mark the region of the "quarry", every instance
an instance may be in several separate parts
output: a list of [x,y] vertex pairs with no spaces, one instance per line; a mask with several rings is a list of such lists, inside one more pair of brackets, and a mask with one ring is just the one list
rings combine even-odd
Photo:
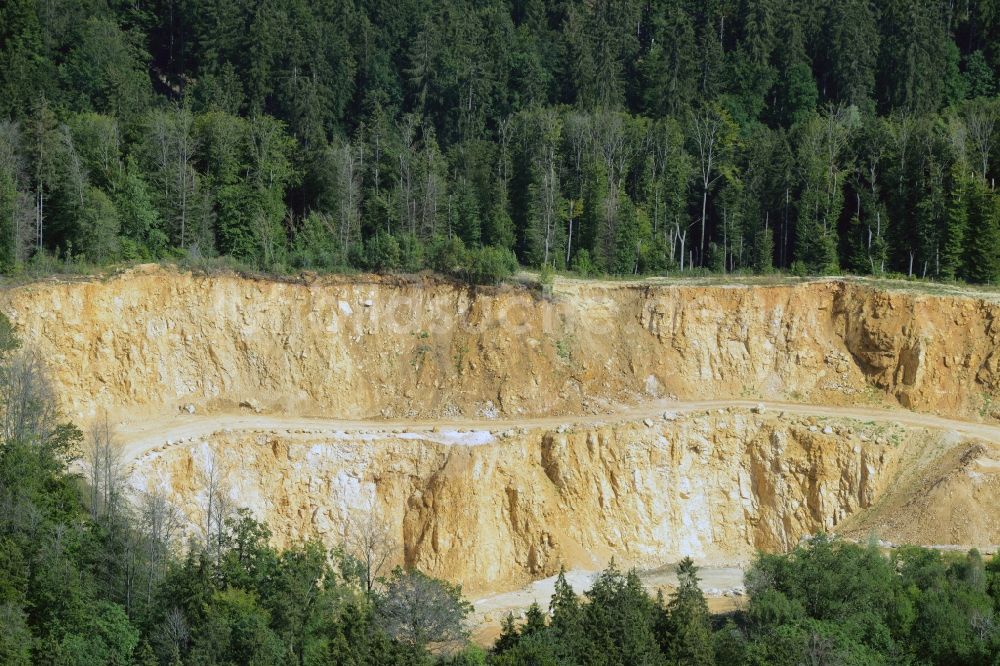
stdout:
[[105,414],[114,427],[132,489],[163,494],[195,525],[204,519],[206,483],[223,488],[232,507],[244,507],[269,524],[278,545],[315,537],[331,548],[343,542],[353,520],[375,515],[395,537],[394,561],[461,584],[470,596],[512,591],[566,569],[595,571],[609,562],[653,570],[690,555],[704,566],[739,567],[759,551],[784,552],[818,531],[882,543],[995,548],[1000,532],[1000,305],[987,293],[936,294],[855,280],[788,281],[769,284],[698,284],[692,281],[599,282],[557,278],[550,294],[526,284],[476,288],[431,277],[303,276],[284,280],[231,274],[199,275],[170,268],[143,266],[105,277],[45,280],[3,289],[0,304],[23,340],[45,358],[65,415],[82,427]]

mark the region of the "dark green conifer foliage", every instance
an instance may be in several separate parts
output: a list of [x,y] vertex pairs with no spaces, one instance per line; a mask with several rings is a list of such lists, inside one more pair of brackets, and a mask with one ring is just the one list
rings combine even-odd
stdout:
[[668,603],[666,608],[668,615],[668,634],[660,639],[674,663],[696,666],[707,666],[715,663],[711,628],[707,604],[700,588],[696,564],[689,558],[684,558],[678,566],[678,587]]
[[973,282],[994,283],[1000,278],[1000,226],[1000,203],[995,192],[981,179],[974,179],[969,188],[969,208],[965,263],[963,277]]
[[[899,273],[936,280],[993,274],[983,263],[989,231],[973,253],[961,232],[962,166],[994,186],[997,155],[996,95],[1000,22],[993,2],[954,4],[910,0],[643,2],[632,0],[577,3],[552,0],[316,3],[278,0],[261,5],[203,0],[143,4],[12,0],[0,8],[0,270],[10,272],[55,265],[45,255],[82,263],[201,259],[221,255],[262,271],[371,269],[370,247],[397,243],[400,259],[375,262],[387,270],[431,269],[435,238],[457,236],[471,250],[485,245],[514,251],[519,264],[627,275],[693,270]],[[691,141],[696,119],[725,115],[711,158]],[[452,274],[474,276],[471,266],[453,266]],[[475,250],[462,260],[498,258]]]

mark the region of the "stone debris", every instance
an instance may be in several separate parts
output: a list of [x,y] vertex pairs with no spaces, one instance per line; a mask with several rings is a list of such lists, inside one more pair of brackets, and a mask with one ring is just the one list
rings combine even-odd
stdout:
[[251,399],[242,400],[239,404],[240,408],[249,409],[255,413],[260,413],[261,409],[259,403],[255,400],[251,398]]
[[482,417],[491,420],[499,418],[500,414],[499,408],[498,408],[491,399],[485,403],[479,412]]

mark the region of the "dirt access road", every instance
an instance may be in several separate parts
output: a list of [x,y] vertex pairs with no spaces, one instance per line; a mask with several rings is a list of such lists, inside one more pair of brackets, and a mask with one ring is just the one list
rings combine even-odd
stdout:
[[753,409],[824,418],[842,418],[880,423],[893,423],[1000,442],[1000,425],[985,424],[896,409],[823,406],[797,403],[739,400],[678,401],[661,400],[606,413],[592,415],[547,417],[503,420],[469,419],[417,420],[358,420],[261,414],[227,414],[193,415],[184,413],[162,419],[126,421],[118,425],[117,432],[123,444],[124,461],[128,464],[139,462],[144,454],[163,446],[221,431],[265,430],[270,431],[305,430],[331,433],[406,434],[417,438],[457,445],[474,445],[490,443],[493,434],[512,428],[532,429],[580,425],[609,424],[662,418],[664,414],[682,414],[728,408]]

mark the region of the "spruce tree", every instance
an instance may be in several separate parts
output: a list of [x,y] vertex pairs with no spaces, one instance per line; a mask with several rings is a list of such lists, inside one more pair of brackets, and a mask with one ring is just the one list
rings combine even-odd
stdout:
[[691,558],[686,557],[678,565],[678,587],[667,606],[669,621],[669,635],[660,641],[667,647],[669,656],[674,663],[695,666],[709,666],[715,663],[711,628],[707,604],[699,586],[698,569]]
[[501,624],[501,632],[494,644],[493,649],[494,654],[501,654],[514,648],[518,644],[520,633],[517,626],[512,612],[508,612]]
[[576,660],[587,651],[587,637],[583,623],[583,610],[578,596],[566,580],[565,569],[561,568],[556,580],[554,593],[550,602],[551,631],[555,645],[555,650],[563,659]]
[[961,267],[968,223],[968,177],[963,169],[959,165],[952,166],[950,182],[950,191],[947,197],[945,215],[945,232],[940,254],[940,277],[946,279],[955,279]]
[[995,283],[1000,275],[1000,203],[995,194],[982,179],[974,178],[970,187],[968,225],[963,276],[968,281],[983,283]]
[[526,636],[530,636],[541,633],[545,630],[546,626],[545,616],[537,602],[533,602],[529,607],[525,614],[525,622],[520,631],[521,635]]

